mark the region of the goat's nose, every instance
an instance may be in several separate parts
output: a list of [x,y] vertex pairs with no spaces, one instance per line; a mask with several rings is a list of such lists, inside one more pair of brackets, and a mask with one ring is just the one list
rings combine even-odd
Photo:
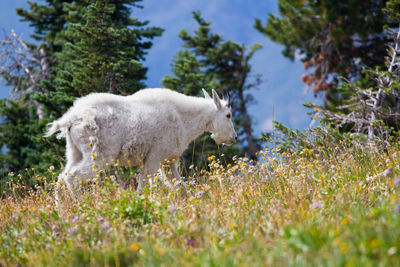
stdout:
[[237,140],[237,136],[235,134],[235,136],[231,138],[232,143],[233,142],[236,142]]

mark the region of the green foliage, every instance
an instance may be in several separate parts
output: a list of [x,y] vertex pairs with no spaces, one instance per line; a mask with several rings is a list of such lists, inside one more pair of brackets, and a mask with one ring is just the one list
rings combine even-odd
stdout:
[[[59,145],[60,141],[53,140],[53,143],[37,135],[32,135],[32,133],[42,133],[46,127],[46,121],[38,119],[35,106],[31,104],[30,96],[27,96],[20,100],[4,99],[0,100],[0,109],[2,112],[2,122],[0,128],[1,135],[0,138],[0,145],[5,151],[0,155],[1,169],[17,172],[26,168],[34,167],[44,171],[51,165],[58,165],[61,159],[61,155],[54,154],[50,151]],[[33,124],[32,120],[36,121]],[[1,175],[6,175],[6,172]]]
[[251,75],[251,68],[249,62],[253,55],[262,46],[257,44],[248,49],[244,45],[236,43],[230,40],[225,42],[221,35],[212,33],[211,31],[210,22],[207,22],[201,17],[200,12],[193,12],[193,16],[199,26],[191,36],[186,30],[182,30],[179,35],[183,42],[186,49],[179,51],[175,57],[172,65],[174,76],[165,76],[162,81],[163,86],[191,95],[203,96],[201,89],[204,88],[210,93],[212,87],[221,93],[229,93],[231,97],[234,122],[239,138],[239,145],[230,148],[222,147],[217,149],[212,140],[207,136],[202,137],[189,146],[184,156],[185,161],[189,166],[192,162],[204,168],[205,165],[200,163],[210,154],[218,151],[226,156],[226,160],[230,162],[233,155],[238,154],[242,155],[247,154],[251,157],[255,157],[256,152],[260,149],[259,142],[253,135],[252,122],[247,110],[248,105],[252,103],[253,99],[251,95],[247,93],[248,90],[257,86],[261,82],[257,78],[253,81]]
[[386,6],[383,10],[388,16],[392,21],[399,22],[400,20],[400,2],[396,0],[390,0],[386,2]]
[[125,198],[113,200],[110,203],[111,207],[113,208],[111,212],[114,213],[114,217],[122,216],[122,217],[130,220],[134,226],[139,226],[151,223],[154,221],[162,220],[162,213],[165,208],[165,204],[163,205],[152,200],[147,195],[136,196],[128,191]]

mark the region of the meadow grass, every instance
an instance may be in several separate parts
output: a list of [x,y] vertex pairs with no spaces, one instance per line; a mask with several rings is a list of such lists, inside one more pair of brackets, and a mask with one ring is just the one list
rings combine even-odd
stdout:
[[[118,266],[144,265],[149,266],[382,266],[398,266],[400,262],[400,181],[399,175],[400,151],[399,147],[388,148],[384,151],[351,147],[316,148],[291,153],[266,150],[260,154],[261,161],[256,163],[244,158],[237,158],[234,164],[225,166],[212,155],[209,159],[209,171],[198,171],[192,176],[180,181],[174,181],[176,190],[170,190],[158,182],[141,194],[136,193],[132,187],[125,189],[112,182],[113,177],[106,178],[103,186],[95,186],[83,193],[79,202],[69,198],[56,208],[53,195],[54,187],[52,183],[45,182],[33,189],[26,189],[22,183],[15,182],[9,185],[11,190],[0,202],[0,265],[7,266]],[[55,178],[46,178],[36,175],[35,179],[47,181]]]

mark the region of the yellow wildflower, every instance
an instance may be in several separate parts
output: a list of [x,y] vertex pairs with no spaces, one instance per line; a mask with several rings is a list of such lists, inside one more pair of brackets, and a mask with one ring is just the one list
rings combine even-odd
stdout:
[[141,247],[139,243],[133,242],[135,243],[133,243],[129,246],[129,250],[134,251],[134,252],[138,251]]

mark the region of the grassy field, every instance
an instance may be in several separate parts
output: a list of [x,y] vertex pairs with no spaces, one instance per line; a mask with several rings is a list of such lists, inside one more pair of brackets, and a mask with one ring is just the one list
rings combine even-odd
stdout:
[[[151,191],[147,188],[141,196],[132,189],[124,189],[107,179],[104,186],[92,189],[84,194],[81,201],[65,201],[58,210],[55,206],[53,195],[54,186],[47,182],[24,194],[27,189],[20,183],[10,184],[11,193],[1,200],[0,211],[0,265],[11,266],[18,264],[25,266],[121,266],[136,265],[159,266],[379,266],[400,266],[400,179],[395,178],[399,175],[400,151],[399,146],[382,151],[349,147],[316,148],[293,153],[264,151],[262,163],[254,163],[245,159],[237,159],[234,165],[224,166],[213,157],[209,157],[210,171],[199,172],[183,181],[175,181],[177,190],[169,190],[156,181]],[[44,178],[36,174],[35,179],[42,182]]]

